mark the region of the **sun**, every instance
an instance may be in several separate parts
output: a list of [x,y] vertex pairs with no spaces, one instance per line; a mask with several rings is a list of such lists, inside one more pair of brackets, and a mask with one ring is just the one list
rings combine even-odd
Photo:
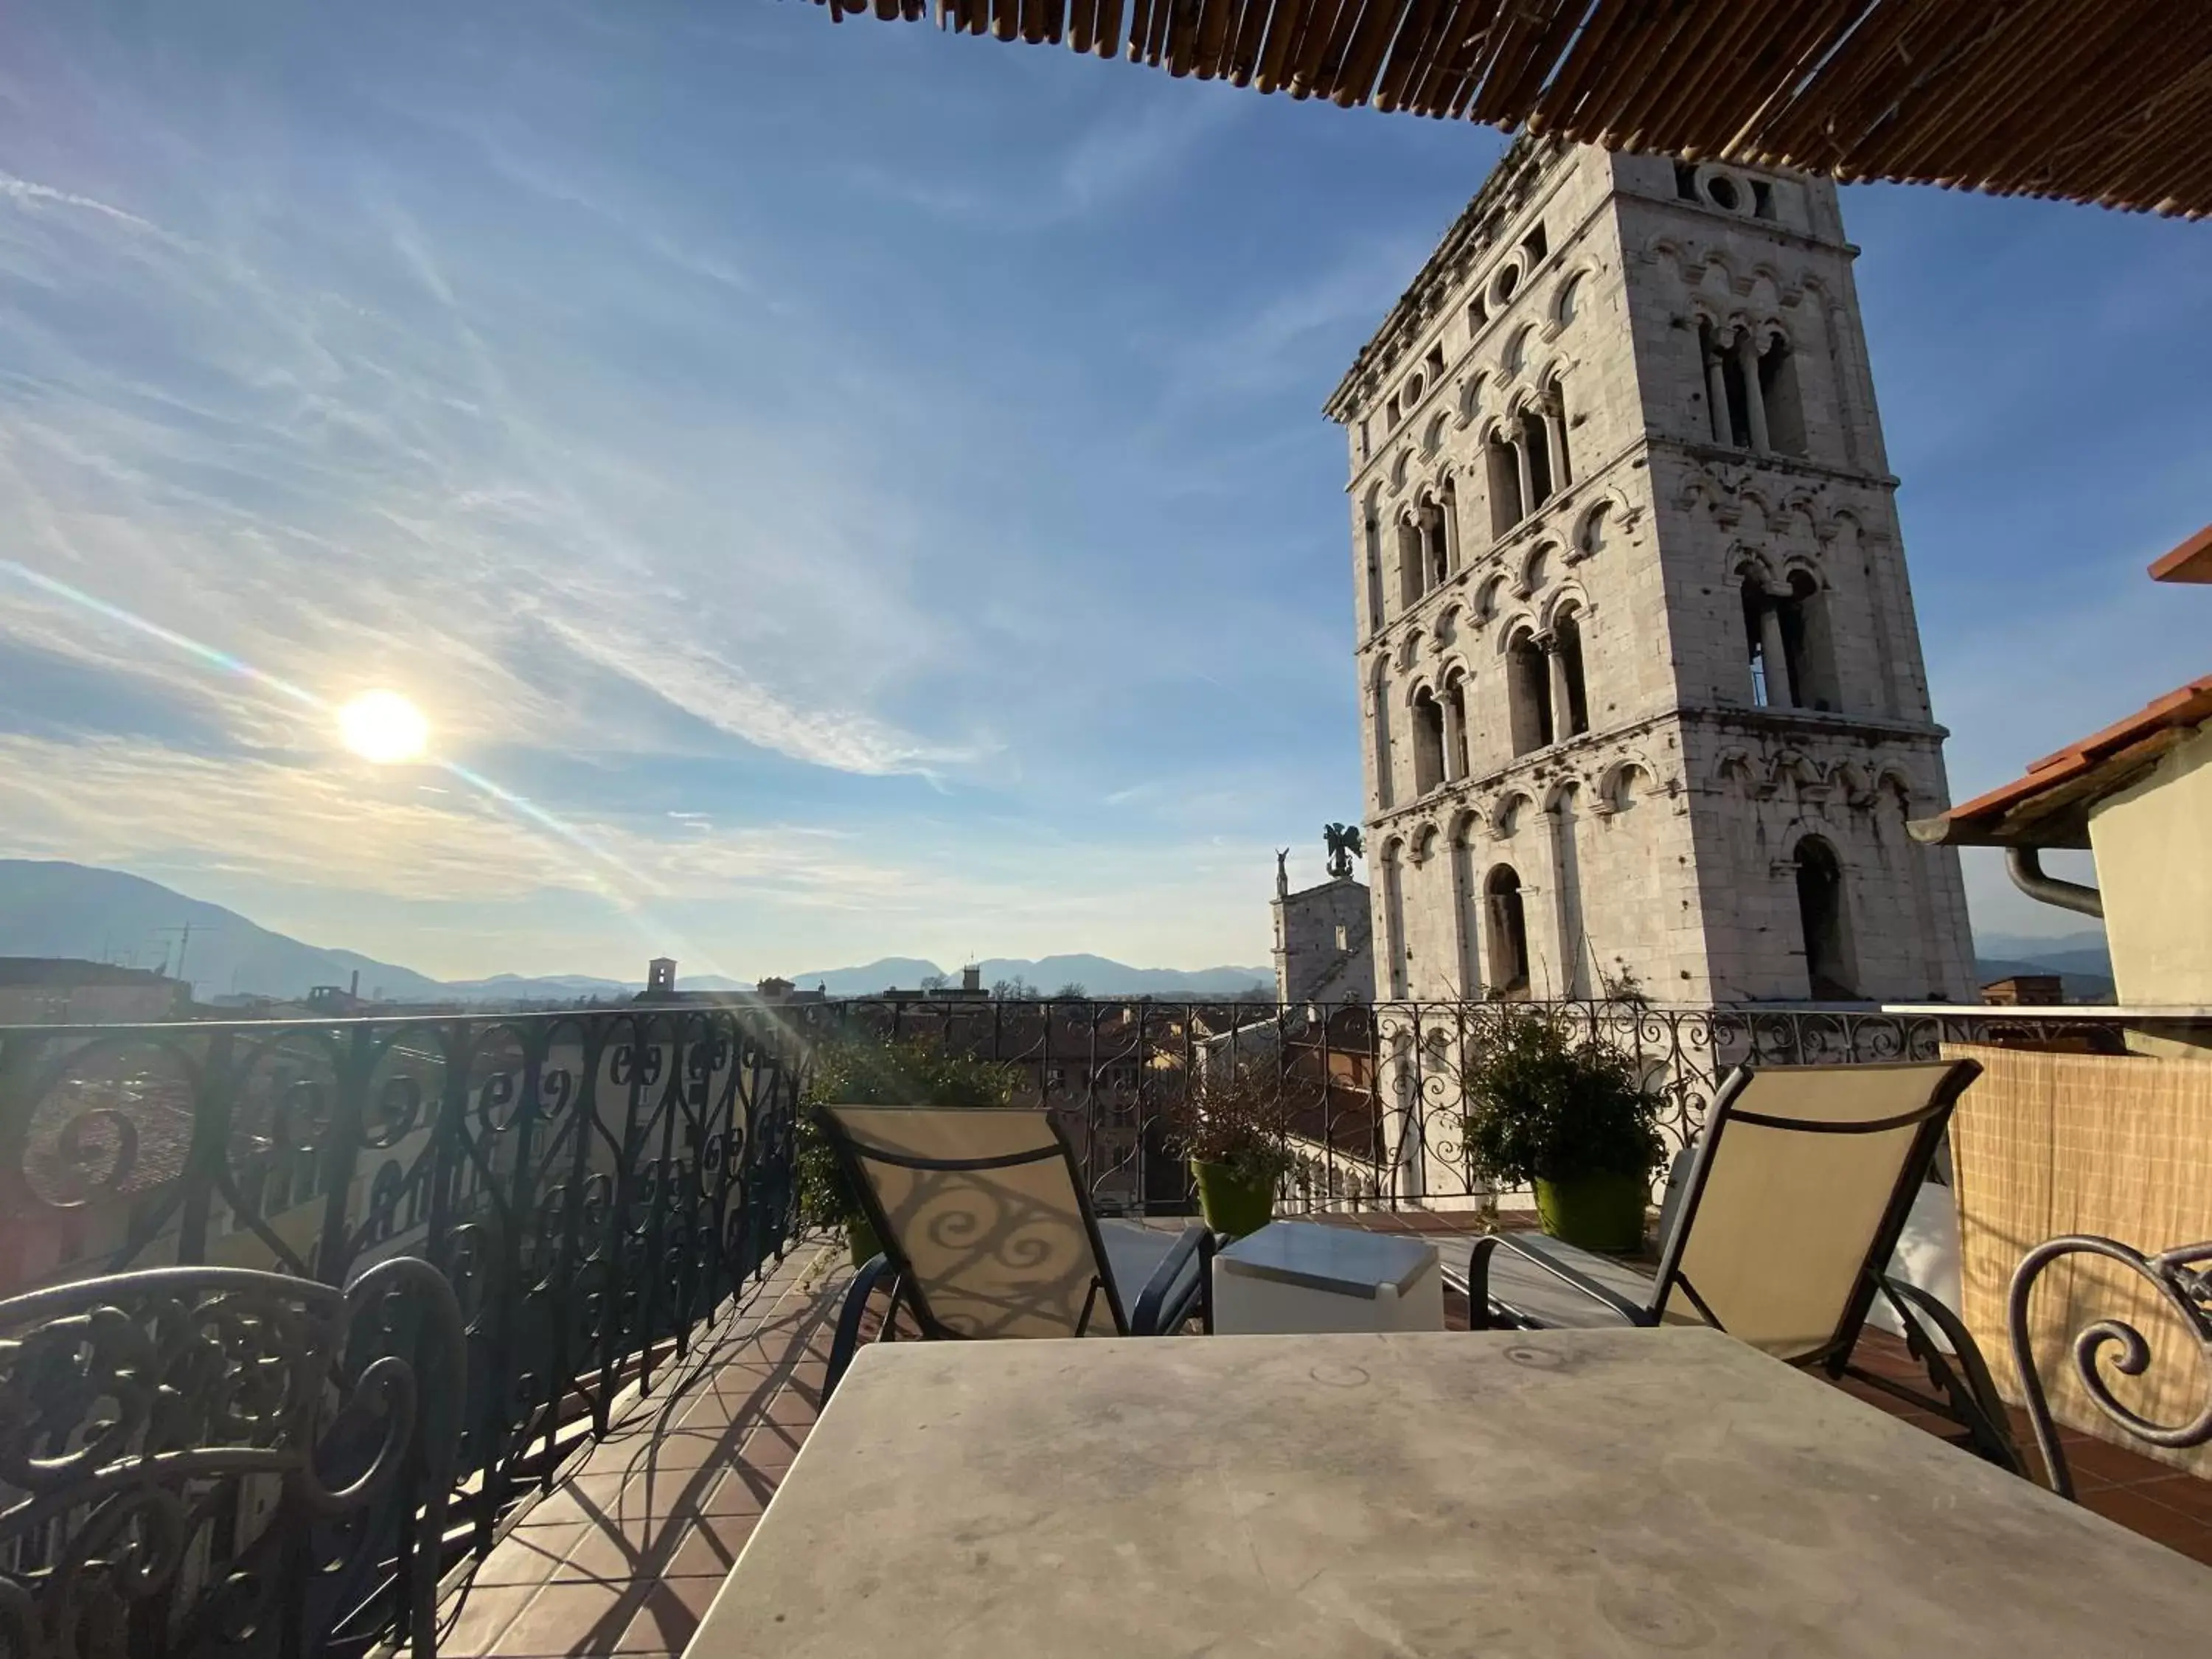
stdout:
[[419,758],[426,750],[429,726],[421,711],[407,698],[393,690],[380,690],[367,692],[349,702],[338,712],[339,732],[347,748],[372,763],[382,764],[398,763]]

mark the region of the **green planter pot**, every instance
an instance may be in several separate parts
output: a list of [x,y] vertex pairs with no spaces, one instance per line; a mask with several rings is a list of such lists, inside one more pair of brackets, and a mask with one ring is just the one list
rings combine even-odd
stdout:
[[1631,1254],[1642,1248],[1650,1184],[1646,1176],[1608,1174],[1585,1176],[1564,1182],[1535,1181],[1534,1188],[1544,1232],[1579,1248],[1617,1254]]
[[1210,1231],[1238,1238],[1264,1227],[1273,1218],[1274,1182],[1255,1182],[1243,1179],[1226,1166],[1205,1163],[1194,1158],[1189,1164],[1196,1184],[1201,1215]]
[[864,1216],[848,1220],[847,1228],[851,1264],[857,1270],[881,1252],[881,1245],[872,1223]]

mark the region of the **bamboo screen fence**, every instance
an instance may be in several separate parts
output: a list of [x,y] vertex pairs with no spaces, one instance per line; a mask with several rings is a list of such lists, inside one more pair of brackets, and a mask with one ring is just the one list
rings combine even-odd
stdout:
[[[938,0],[937,21],[952,31],[1056,45],[1266,91],[1554,134],[1572,141],[1869,179],[1931,183],[2197,217],[2212,211],[2212,6],[2203,0]],[[923,21],[930,0],[815,0],[832,15]]]

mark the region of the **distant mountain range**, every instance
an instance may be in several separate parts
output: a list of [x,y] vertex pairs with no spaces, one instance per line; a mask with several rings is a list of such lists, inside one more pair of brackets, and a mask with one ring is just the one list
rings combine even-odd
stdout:
[[[260,927],[237,913],[125,872],[63,862],[0,860],[0,955],[64,957],[175,968],[181,951],[183,972],[203,1002],[231,994],[299,999],[317,985],[349,986],[357,970],[363,994],[398,1001],[565,1002],[635,995],[643,983],[586,975],[503,975],[447,982],[349,951],[314,946]],[[1076,984],[1093,996],[1230,996],[1273,981],[1272,969],[1229,965],[1192,970],[1138,968],[1094,955],[1072,953],[1038,959],[990,958],[979,964],[984,988],[1015,979],[1042,995]],[[2069,1000],[2109,1000],[2113,991],[2110,959],[2102,932],[2087,930],[2053,937],[1989,933],[1976,941],[1981,983],[2020,973],[2059,973]],[[945,975],[957,983],[959,971],[924,959],[891,957],[863,964],[785,974],[798,988],[846,996],[917,989],[927,977]],[[748,990],[750,986],[717,975],[680,978],[683,990]]]
[[[1091,995],[1165,997],[1232,995],[1259,985],[1273,988],[1273,969],[1225,965],[1194,970],[1138,968],[1091,954],[1070,954],[1036,959],[987,958],[978,964],[981,985],[988,989],[1001,981],[1018,980],[1038,994],[1048,994],[1077,984]],[[924,959],[887,957],[860,966],[785,975],[800,989],[823,988],[834,995],[865,995],[890,988],[914,989],[927,976],[945,975],[957,986],[961,974],[958,965],[948,970]]]
[[2057,973],[2061,975],[2063,993],[2069,1001],[2109,1001],[2116,992],[2106,938],[2100,930],[2084,930],[2064,935],[2045,937],[2011,934],[1987,934],[1976,939],[1978,980],[1983,983],[2022,973]]
[[[447,982],[349,951],[314,946],[265,928],[224,907],[187,897],[162,884],[121,872],[58,861],[0,860],[0,955],[112,959],[146,967],[180,968],[203,1002],[234,994],[299,1000],[317,986],[349,987],[357,971],[362,994],[398,1001],[562,1002],[633,996],[644,984],[586,975],[502,975]],[[1273,981],[1272,969],[1221,967],[1193,971],[1135,968],[1097,956],[1073,955],[1036,959],[991,959],[981,964],[983,986],[1018,978],[1042,994],[1077,982],[1101,996],[1230,994]],[[783,975],[798,987],[842,995],[917,989],[925,977],[946,972],[926,959],[887,957],[863,965]],[[714,975],[679,978],[684,990],[750,990],[750,984]]]
[[433,978],[349,951],[316,947],[261,927],[224,907],[186,897],[160,884],[112,870],[61,862],[0,860],[0,954],[110,960],[175,971],[181,953],[183,974],[203,1001],[233,992],[298,999],[316,985],[349,986],[357,969],[362,993],[399,1000],[428,1000],[453,995]]

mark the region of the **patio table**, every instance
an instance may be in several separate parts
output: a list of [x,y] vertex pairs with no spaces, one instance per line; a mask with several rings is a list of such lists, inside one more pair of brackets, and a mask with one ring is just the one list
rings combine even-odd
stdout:
[[2212,1644],[2212,1572],[1712,1331],[1680,1329],[877,1345],[864,1352],[812,1433],[689,1648],[689,1659],[855,1656],[1499,1656],[1551,1659],[1686,1652],[1711,1656],[2178,1656]]

